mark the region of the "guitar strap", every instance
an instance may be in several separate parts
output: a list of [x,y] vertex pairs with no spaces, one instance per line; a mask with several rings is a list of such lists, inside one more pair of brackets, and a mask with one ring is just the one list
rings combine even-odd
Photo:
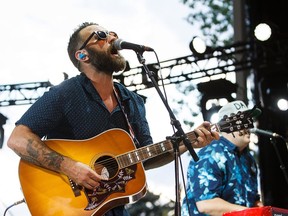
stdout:
[[137,148],[141,147],[139,142],[136,137],[132,127],[129,121],[127,113],[125,112],[125,108],[123,103],[121,103],[119,94],[117,88],[116,90],[114,86],[113,91],[114,89],[114,94],[117,100],[117,102],[126,120],[127,125],[129,130],[129,132]]

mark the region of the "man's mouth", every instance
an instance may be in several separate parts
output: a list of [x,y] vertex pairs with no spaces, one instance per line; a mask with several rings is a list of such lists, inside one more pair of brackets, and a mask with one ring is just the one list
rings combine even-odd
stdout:
[[113,47],[110,52],[112,54],[114,54],[112,55],[118,54],[118,50],[117,50]]
[[110,53],[113,55],[119,54],[117,49],[115,47],[113,43],[112,44],[110,47]]

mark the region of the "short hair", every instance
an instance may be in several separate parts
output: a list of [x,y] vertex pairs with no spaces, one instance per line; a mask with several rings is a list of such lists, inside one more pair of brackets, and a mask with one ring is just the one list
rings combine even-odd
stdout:
[[75,56],[76,51],[78,50],[80,46],[82,41],[83,41],[79,34],[80,31],[88,26],[94,25],[98,25],[97,23],[91,22],[84,22],[76,28],[70,37],[68,44],[67,50],[68,52],[69,57],[75,67],[78,68],[78,61]]

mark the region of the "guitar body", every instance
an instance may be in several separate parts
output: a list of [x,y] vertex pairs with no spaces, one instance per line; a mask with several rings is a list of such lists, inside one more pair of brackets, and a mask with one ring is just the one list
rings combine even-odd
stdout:
[[[96,191],[80,188],[70,180],[67,176],[36,166],[21,159],[19,166],[19,177],[23,193],[27,204],[31,214],[37,216],[41,215],[50,216],[65,216],[63,215],[75,216],[102,215],[109,210],[117,206],[136,201],[143,197],[146,193],[146,178],[142,162],[137,163],[127,167],[119,167],[117,156],[135,150],[135,146],[130,136],[124,131],[120,129],[112,129],[90,139],[84,140],[48,140],[44,141],[48,146],[59,153],[88,165],[98,173],[109,177],[102,181]],[[99,166],[100,167],[100,173],[98,171]]]

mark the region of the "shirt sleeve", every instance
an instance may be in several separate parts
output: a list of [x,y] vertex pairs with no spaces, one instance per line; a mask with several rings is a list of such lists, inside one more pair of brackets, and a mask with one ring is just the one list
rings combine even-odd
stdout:
[[61,101],[60,95],[57,90],[51,88],[49,91],[44,93],[43,96],[38,99],[24,114],[16,123],[16,125],[22,124],[28,127],[36,134],[40,137],[47,135],[47,132],[55,127],[60,120],[62,116],[60,106],[61,108]]
[[217,163],[210,154],[205,154],[208,156],[204,158],[203,158],[197,162],[191,161],[189,165],[188,172],[188,181],[193,194],[193,196],[196,202],[198,201],[210,199],[221,196],[222,174],[222,173]]

